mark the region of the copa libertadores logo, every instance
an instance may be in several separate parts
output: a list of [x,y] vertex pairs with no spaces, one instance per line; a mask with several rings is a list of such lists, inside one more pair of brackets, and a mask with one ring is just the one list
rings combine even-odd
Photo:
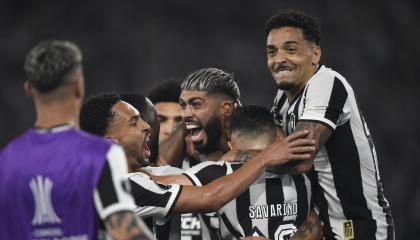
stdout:
[[55,212],[52,204],[51,197],[51,191],[53,186],[53,182],[47,177],[43,177],[39,175],[29,181],[29,185],[32,191],[34,199],[35,207],[35,211],[34,216],[32,220],[32,225],[39,225],[48,223],[53,224],[61,223],[60,219]]

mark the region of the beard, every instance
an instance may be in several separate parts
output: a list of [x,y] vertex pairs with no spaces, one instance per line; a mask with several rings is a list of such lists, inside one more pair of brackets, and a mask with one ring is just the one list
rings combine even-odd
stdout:
[[150,165],[149,163],[144,157],[137,144],[131,144],[128,146],[123,146],[127,158],[131,158],[131,165],[136,168],[146,167],[146,166]]
[[277,87],[281,90],[286,91],[290,91],[294,89],[295,87],[295,86],[294,82],[289,81],[285,80],[281,81],[281,82],[277,84]]
[[223,128],[220,117],[213,115],[209,120],[205,126],[203,128],[207,137],[207,141],[206,143],[202,142],[194,142],[194,146],[199,153],[202,154],[209,154],[217,150],[218,150],[219,145],[223,132]]

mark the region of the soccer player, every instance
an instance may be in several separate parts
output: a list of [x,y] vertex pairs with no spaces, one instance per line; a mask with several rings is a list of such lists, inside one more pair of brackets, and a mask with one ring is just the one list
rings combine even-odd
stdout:
[[126,181],[127,163],[123,150],[117,145],[78,130],[80,106],[84,95],[84,79],[82,69],[82,53],[75,44],[65,41],[44,41],[32,48],[25,60],[24,68],[27,80],[24,85],[25,92],[34,98],[36,113],[36,120],[34,126],[8,144],[0,153],[0,239],[96,239],[104,237],[98,232],[101,225],[105,224],[107,232],[115,239],[150,239],[146,234],[147,229],[141,229],[133,213],[134,202]]
[[[149,144],[149,148],[151,152],[149,159],[152,166],[157,165],[161,167],[143,167],[142,169],[153,175],[170,175],[182,173],[182,169],[170,167],[160,156],[157,162],[153,155],[158,153],[160,138],[171,134],[176,125],[182,121],[181,108],[179,104],[180,84],[175,82],[170,81],[159,84],[149,92],[149,96],[153,103],[145,97],[138,94],[121,94],[121,100],[126,101],[134,107],[139,110],[141,116],[150,126],[151,132]],[[197,213],[188,213],[184,214],[176,214],[172,215],[170,221],[166,221],[164,226],[156,224],[156,233],[158,238],[169,238],[174,240],[184,238],[188,238],[192,240],[198,240],[202,239],[201,232],[201,224]],[[190,151],[187,150],[187,155],[180,166],[184,171],[200,162],[189,155]],[[193,149],[192,144],[188,141],[187,148]],[[163,237],[162,234],[169,234],[169,237]],[[149,218],[144,220],[150,223]],[[161,130],[159,135],[159,127]]]
[[[265,171],[249,188],[236,198],[221,208],[217,213],[220,220],[220,231],[222,239],[239,239],[246,236],[258,236],[271,239],[288,239],[298,230],[292,239],[320,239],[322,235],[320,220],[314,211],[310,212],[311,206],[311,184],[306,174],[298,175],[281,175]],[[277,137],[277,129],[270,111],[262,107],[252,105],[234,109],[231,118],[231,145],[233,151],[246,150],[261,151],[271,144]],[[236,155],[235,162],[216,161],[208,161],[193,167],[185,172],[183,176],[178,176],[176,181],[187,185],[191,183],[197,186],[203,186],[210,183],[216,179],[234,172],[245,162],[249,159],[250,155]]]
[[365,120],[358,105],[352,88],[345,78],[338,73],[320,63],[321,53],[319,30],[317,21],[301,12],[294,10],[284,10],[269,18],[265,27],[267,46],[267,65],[279,89],[272,110],[277,122],[287,134],[306,128],[311,133],[306,137],[316,140],[316,151],[311,158],[289,166],[288,172],[297,173],[312,171],[316,180],[314,194],[316,205],[324,225],[323,231],[326,239],[394,239],[394,228],[389,204],[384,195],[379,173],[377,157],[372,139]]
[[267,167],[289,161],[309,157],[309,152],[313,149],[312,145],[313,141],[309,140],[294,142],[293,139],[303,136],[304,132],[297,133],[293,136],[277,142],[266,151],[262,152],[251,159],[233,174],[219,179],[203,187],[181,186],[177,185],[165,186],[151,181],[147,175],[141,172],[133,173],[142,170],[141,159],[149,154],[146,144],[150,126],[142,120],[138,111],[131,105],[121,100],[118,94],[103,94],[89,98],[83,105],[80,117],[81,128],[91,133],[105,137],[121,144],[127,155],[127,159],[130,173],[130,181],[136,203],[139,207],[136,211],[143,217],[151,216],[166,217],[172,213],[197,212],[204,212],[215,211],[238,195],[258,177]]
[[[150,157],[146,158],[147,162],[151,165],[156,165],[159,160],[159,146],[160,136],[159,134],[160,130],[160,126],[158,114],[152,102],[147,98],[142,95],[134,93],[126,93],[120,95],[122,101],[124,101],[130,104],[137,109],[145,122],[150,125],[150,135],[148,143],[148,147],[150,151]],[[145,162],[144,165],[148,165]]]
[[182,121],[181,108],[179,104],[179,98],[181,91],[179,83],[174,81],[166,81],[161,83],[150,90],[148,94],[148,97],[154,105],[157,112],[158,118],[160,123],[159,142],[161,142],[171,135],[176,125]]

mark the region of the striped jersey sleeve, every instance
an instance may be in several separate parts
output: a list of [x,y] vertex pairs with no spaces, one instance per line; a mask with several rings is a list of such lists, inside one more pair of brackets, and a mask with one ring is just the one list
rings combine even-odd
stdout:
[[310,120],[322,122],[333,129],[342,124],[350,119],[350,108],[346,106],[348,97],[348,92],[343,82],[337,74],[328,74],[328,70],[323,73],[325,74],[315,74],[313,78],[308,83],[303,94],[303,111],[300,120]]
[[221,161],[215,162],[211,161],[208,161],[201,163],[185,171],[183,174],[188,177],[193,184],[197,186],[204,186],[218,178],[226,175],[228,169],[226,163],[227,162]]
[[136,214],[142,217],[147,217],[152,216],[159,219],[165,219],[170,216],[173,209],[182,191],[182,186],[176,184],[168,185],[163,184],[153,181],[144,173],[138,172],[139,173],[130,174],[129,178],[132,192],[135,202],[137,206],[135,210]]
[[106,155],[106,160],[101,174],[95,190],[94,191],[94,201],[98,214],[102,220],[106,219],[110,215],[116,212],[125,210],[132,211],[135,207],[133,198],[130,193],[130,188],[127,179],[127,161],[122,148],[117,145],[112,145]]

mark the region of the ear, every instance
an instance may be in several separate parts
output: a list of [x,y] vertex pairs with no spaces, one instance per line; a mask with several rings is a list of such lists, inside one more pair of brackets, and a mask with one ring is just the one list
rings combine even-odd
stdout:
[[319,63],[321,56],[321,49],[319,45],[315,45],[312,50],[312,65],[313,65],[317,66]]
[[82,75],[80,75],[80,77],[74,81],[73,86],[73,92],[75,97],[79,99],[82,99],[84,96],[84,80]]
[[230,141],[228,141],[228,145],[231,151],[232,150],[236,150],[236,146],[234,142]]
[[28,81],[25,81],[24,85],[24,89],[25,95],[29,97],[33,95],[32,92],[32,88]]
[[234,103],[230,101],[223,101],[222,104],[222,115],[225,117],[230,117],[234,108]]

